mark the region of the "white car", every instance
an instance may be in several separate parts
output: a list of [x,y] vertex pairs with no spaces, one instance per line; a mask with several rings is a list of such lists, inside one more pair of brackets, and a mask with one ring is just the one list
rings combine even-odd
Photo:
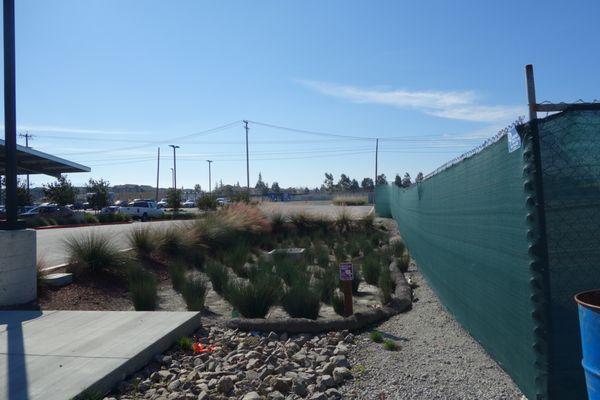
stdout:
[[187,208],[193,208],[197,205],[196,204],[193,200],[186,200],[183,204],[182,202],[182,207]]
[[160,208],[167,208],[168,204],[168,203],[167,199],[162,198],[157,204],[157,207]]
[[158,208],[156,202],[148,200],[141,200],[139,201],[135,201],[129,204],[128,206],[119,208],[119,212],[130,215],[133,218],[138,218],[143,221],[145,221],[151,218],[156,218],[160,217],[164,215],[164,211]]

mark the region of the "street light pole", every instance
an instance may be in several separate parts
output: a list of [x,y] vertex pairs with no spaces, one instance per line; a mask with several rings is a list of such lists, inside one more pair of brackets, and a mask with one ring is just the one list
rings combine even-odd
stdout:
[[208,162],[209,168],[209,194],[212,194],[212,190],[211,175],[211,163],[214,161],[210,160],[205,160]]
[[181,147],[177,145],[168,145],[173,148],[173,188],[176,189],[177,189],[176,173],[176,149]]
[[244,120],[245,128],[245,133],[246,155],[246,159],[247,179],[247,189],[248,201],[250,198],[250,194],[249,167],[249,152],[248,137],[248,133],[249,129],[247,120]]

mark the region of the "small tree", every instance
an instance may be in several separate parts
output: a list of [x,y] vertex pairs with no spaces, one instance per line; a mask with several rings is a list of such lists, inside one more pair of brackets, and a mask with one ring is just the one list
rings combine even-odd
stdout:
[[255,188],[258,192],[259,193],[264,196],[268,194],[269,190],[269,189],[268,185],[264,182],[262,178],[262,174],[259,172],[258,180],[255,186]]
[[27,189],[27,187],[26,182],[23,181],[19,179],[17,181],[17,207],[22,207],[27,206],[32,204],[32,198],[30,193]]
[[277,195],[281,194],[281,190],[279,185],[278,182],[273,182],[271,186],[271,191]]
[[86,192],[91,195],[88,199],[91,208],[95,210],[99,210],[109,205],[109,197],[110,183],[102,179],[96,180],[90,178],[86,186]]
[[376,181],[376,185],[387,185],[388,183],[385,174],[380,174],[379,176],[378,174]]
[[334,187],[334,181],[333,174],[331,173],[325,173],[325,177],[324,184],[326,190],[329,191],[333,191]]
[[402,179],[399,174],[396,174],[394,181],[394,185],[399,186],[397,187],[402,187]]
[[194,187],[194,188],[195,199],[199,199],[198,198],[201,194],[201,185],[197,184]]
[[421,182],[424,178],[423,173],[421,172],[419,172],[416,177],[415,180],[415,182]]
[[345,191],[350,191],[350,190],[352,183],[351,179],[345,174],[342,173],[338,182],[337,186],[338,186],[340,190]]
[[406,187],[404,188],[411,186],[412,183],[411,178],[408,172],[407,171],[402,179],[401,183],[402,187]]
[[372,191],[374,186],[373,180],[371,178],[367,177],[366,177],[362,180],[361,185],[362,189],[366,191]]
[[167,192],[167,203],[168,207],[177,210],[181,208],[182,198],[182,192],[180,189],[170,188]]
[[350,191],[352,192],[356,192],[359,191],[360,188],[357,180],[356,179],[352,179],[350,187]]
[[63,206],[69,204],[75,203],[76,192],[70,181],[64,175],[60,175],[56,182],[51,182],[53,183],[43,185],[43,191],[45,198],[49,201],[57,204]]

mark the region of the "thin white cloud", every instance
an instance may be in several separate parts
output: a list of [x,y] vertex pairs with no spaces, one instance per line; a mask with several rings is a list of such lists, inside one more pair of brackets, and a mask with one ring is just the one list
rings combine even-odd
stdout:
[[301,84],[324,95],[345,99],[355,103],[362,103],[381,104],[404,109],[413,109],[418,110],[426,114],[444,118],[470,121],[491,122],[513,120],[524,111],[524,107],[499,105],[491,106],[482,105],[477,103],[478,97],[473,91],[412,91],[396,89],[368,89],[346,85],[340,85],[324,82],[308,80],[299,80]]
[[[30,125],[27,124],[23,125],[17,125],[17,131],[46,132],[72,134],[86,134],[109,135],[144,135],[151,134],[151,132],[120,130],[87,129],[83,128],[65,127],[50,125]],[[4,131],[4,126],[0,124],[0,129]]]

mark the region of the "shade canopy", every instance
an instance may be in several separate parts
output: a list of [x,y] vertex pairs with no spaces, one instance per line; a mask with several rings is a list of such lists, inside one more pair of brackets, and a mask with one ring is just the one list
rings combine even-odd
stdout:
[[[23,146],[17,145],[17,173],[22,175],[27,174],[43,174],[57,177],[63,173],[91,172],[89,167],[45,153],[29,148]],[[0,175],[4,175],[6,167],[5,142],[0,139]]]

